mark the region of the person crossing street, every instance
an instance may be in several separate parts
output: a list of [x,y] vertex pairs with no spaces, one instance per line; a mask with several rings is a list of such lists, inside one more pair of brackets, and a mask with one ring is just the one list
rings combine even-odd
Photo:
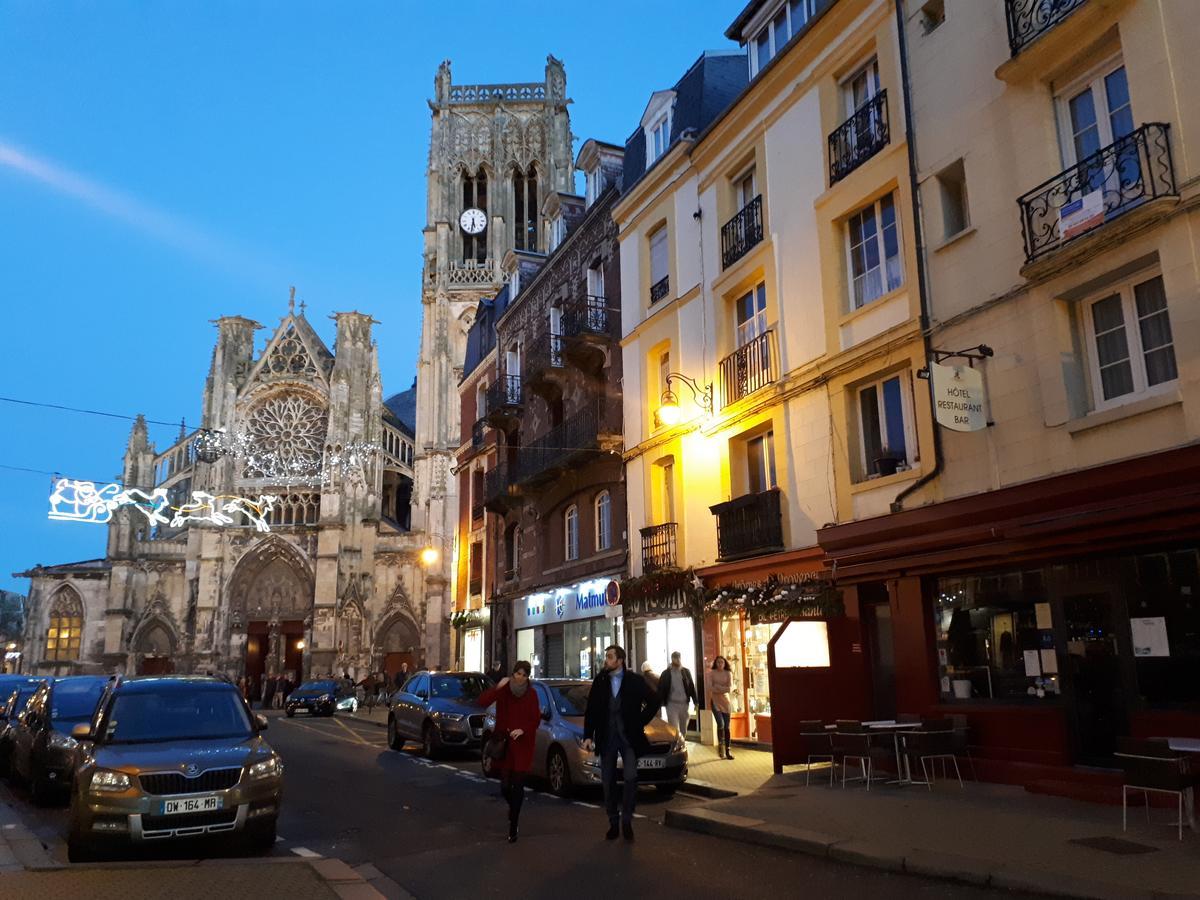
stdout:
[[676,727],[681,737],[686,737],[688,723],[690,718],[690,703],[699,706],[698,697],[692,674],[688,668],[683,666],[680,652],[676,651],[671,654],[671,664],[661,674],[658,679],[658,691],[660,703],[666,707],[668,722]]
[[525,661],[518,661],[514,666],[512,675],[501,679],[497,685],[483,692],[475,701],[477,706],[486,707],[496,703],[495,722],[496,733],[507,733],[507,747],[502,758],[493,761],[501,777],[501,792],[508,804],[509,816],[508,842],[515,843],[518,837],[519,820],[524,798],[524,781],[532,766],[537,731],[541,723],[541,712],[536,691],[531,688],[531,665]]

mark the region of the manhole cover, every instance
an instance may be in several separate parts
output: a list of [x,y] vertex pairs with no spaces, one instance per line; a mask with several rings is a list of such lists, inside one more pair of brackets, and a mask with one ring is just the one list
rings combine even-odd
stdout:
[[1087,838],[1070,839],[1070,842],[1105,852],[1118,855],[1135,855],[1156,852],[1159,848],[1122,839],[1110,837],[1093,837]]

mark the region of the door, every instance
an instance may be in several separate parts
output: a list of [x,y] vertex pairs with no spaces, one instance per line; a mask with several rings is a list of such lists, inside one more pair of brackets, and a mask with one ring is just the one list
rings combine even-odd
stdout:
[[20,776],[27,779],[31,776],[29,763],[34,737],[40,725],[40,718],[44,713],[44,707],[47,688],[41,688],[31,698],[18,720],[17,727],[14,728],[11,766]]
[[255,690],[254,686],[260,685],[267,669],[267,658],[269,646],[268,624],[264,622],[250,622],[248,626],[245,660],[245,673],[248,683],[253,686],[249,689],[250,696],[254,696]]
[[535,683],[534,687],[537,693],[540,710],[543,716],[535,738],[535,746],[533,762],[533,775],[540,777],[544,777],[548,774],[546,768],[552,735],[551,722],[545,718],[548,711],[552,714],[552,703],[548,688],[544,685]]
[[1067,595],[1062,598],[1063,617],[1066,646],[1064,673],[1065,687],[1072,711],[1072,722],[1080,762],[1112,766],[1117,736],[1129,734],[1116,625],[1113,608],[1118,599],[1106,592],[1099,591]]
[[307,676],[303,671],[303,644],[304,624],[302,620],[282,622],[280,628],[280,641],[282,645],[282,670],[294,673],[294,679],[298,683]]
[[171,658],[166,656],[150,656],[142,658],[138,666],[138,674],[146,676],[161,675],[168,675],[172,674],[174,670]]
[[[895,664],[891,608],[889,599],[873,599],[862,606],[871,666],[871,681],[874,719],[895,719],[896,713]],[[886,598],[887,592],[883,585],[878,585],[876,590],[869,593],[881,594]],[[865,585],[860,587],[860,599],[866,592]]]
[[422,703],[429,697],[429,677],[425,673],[410,678],[393,709],[398,730],[411,737],[420,737],[420,724],[423,719],[423,710]]
[[1124,186],[1140,193],[1138,150],[1133,144],[1123,147],[1099,160],[1087,161],[1093,155],[1135,131],[1126,71],[1120,59],[1112,61],[1065,88],[1058,97],[1059,118],[1064,135],[1062,146],[1065,166],[1079,165],[1080,195],[1099,190],[1104,192],[1105,208],[1111,210],[1120,206]]

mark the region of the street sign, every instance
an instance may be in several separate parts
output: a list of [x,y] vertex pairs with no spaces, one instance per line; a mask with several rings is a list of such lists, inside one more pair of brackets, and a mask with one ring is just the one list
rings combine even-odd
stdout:
[[984,390],[982,374],[970,366],[952,366],[937,364],[929,364],[933,388],[936,421],[941,425],[955,431],[970,432],[984,429],[987,425],[984,403]]

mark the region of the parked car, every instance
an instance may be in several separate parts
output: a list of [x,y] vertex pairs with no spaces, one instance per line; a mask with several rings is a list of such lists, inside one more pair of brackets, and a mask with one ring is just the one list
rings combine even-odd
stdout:
[[75,726],[90,720],[110,680],[109,676],[70,676],[50,679],[37,688],[16,720],[11,739],[10,778],[29,784],[35,803],[46,803],[62,795],[69,787],[77,741],[70,735]]
[[274,845],[283,789],[283,761],[260,734],[267,729],[267,718],[253,713],[235,686],[218,677],[155,677],[120,679],[106,695],[92,722],[77,725],[72,736],[80,742],[71,796],[68,853],[72,862],[92,858],[118,842],[140,843],[241,832],[254,847],[266,851]]
[[326,679],[303,683],[289,694],[285,703],[285,713],[290,718],[298,711],[305,711],[312,715],[332,716],[337,711],[356,711],[359,705],[353,688],[340,681]]
[[18,716],[24,709],[29,699],[45,679],[26,676],[0,676],[0,775],[8,775],[12,744],[12,733]]
[[483,673],[450,673],[422,671],[412,675],[392,697],[389,709],[387,731],[389,747],[400,751],[408,740],[420,741],[425,755],[433,759],[445,748],[472,749],[480,747],[485,712],[473,702],[493,684]]
[[[569,796],[575,788],[601,784],[600,757],[582,748],[584,715],[592,682],[575,680],[553,679],[532,682],[542,711],[542,721],[537,734],[531,775],[546,779],[552,791],[561,796]],[[645,732],[650,744],[650,753],[638,760],[638,784],[654,785],[661,794],[672,795],[688,778],[688,756],[685,742],[676,728],[658,717],[647,725]],[[485,742],[494,728],[494,709],[489,709],[485,722],[482,737]],[[491,760],[481,753],[484,775],[491,775]]]

